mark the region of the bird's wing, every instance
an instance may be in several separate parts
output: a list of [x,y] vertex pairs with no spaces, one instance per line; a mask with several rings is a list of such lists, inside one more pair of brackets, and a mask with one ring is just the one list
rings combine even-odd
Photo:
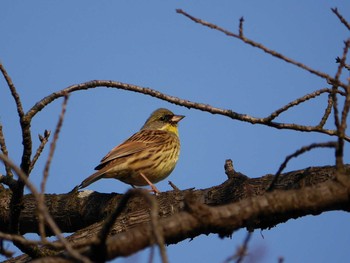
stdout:
[[99,170],[103,167],[109,162],[118,158],[125,157],[144,150],[150,147],[153,147],[164,143],[164,139],[163,135],[164,131],[156,130],[142,130],[131,137],[121,144],[115,147],[102,159],[100,163],[95,169]]

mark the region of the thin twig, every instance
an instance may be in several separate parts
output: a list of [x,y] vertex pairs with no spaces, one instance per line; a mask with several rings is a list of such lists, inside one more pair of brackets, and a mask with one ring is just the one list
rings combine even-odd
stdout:
[[327,92],[331,94],[332,90],[328,88],[324,88],[308,94],[307,94],[302,97],[295,100],[287,104],[281,108],[277,110],[264,119],[267,121],[271,121],[277,117],[282,113],[286,111],[290,108],[295,106],[306,101],[314,98],[321,95],[322,94]]
[[[16,104],[17,112],[18,113],[21,125],[22,132],[23,144],[24,145],[21,166],[22,170],[27,174],[28,174],[30,163],[30,158],[32,146],[30,131],[30,125],[26,116],[24,113],[23,107],[20,98],[19,93],[18,93],[16,88],[12,81],[12,80],[2,63],[0,61],[0,70],[2,73],[5,79],[10,90],[12,96]],[[21,191],[22,185],[20,185],[19,190],[20,191]]]
[[[338,86],[334,85],[333,84],[332,91],[333,108],[335,125],[337,130],[338,142],[336,150],[336,166],[341,172],[344,168],[343,158],[344,150],[344,141],[346,125],[346,117],[348,113],[349,108],[349,104],[345,103],[342,113],[342,120],[339,119],[339,113],[337,95]],[[348,51],[350,46],[350,38],[345,43],[342,56],[335,77],[336,80],[339,80],[342,73],[347,56]],[[349,99],[349,94],[346,95],[346,101],[350,100]]]
[[[21,243],[25,246],[31,246],[35,245],[39,246],[44,246],[51,249],[56,250],[61,250],[65,248],[63,244],[59,241],[51,242],[52,241],[47,241],[43,242],[42,240],[31,240],[27,239],[23,236],[22,235],[10,234],[0,232],[0,239],[6,240],[9,241]],[[73,247],[77,249],[83,247],[90,246],[94,244],[96,244],[96,239],[88,239],[90,240],[85,240],[79,241],[71,245],[73,246]],[[43,250],[43,247],[39,248]]]
[[56,145],[58,138],[60,132],[62,127],[65,114],[68,100],[68,95],[66,95],[62,104],[62,107],[58,122],[54,133],[53,140],[50,146],[49,156],[48,157],[44,170],[43,175],[43,179],[41,185],[41,193],[43,194],[45,191],[45,187],[47,179],[48,179],[49,171],[53,157],[55,151]]
[[31,164],[29,170],[31,172],[35,165],[43,150],[46,144],[47,143],[51,133],[51,131],[45,130],[44,132],[44,136],[43,136],[39,134],[40,145],[39,146],[31,162]]
[[[45,194],[44,196],[46,183],[49,175],[49,171],[55,150],[59,134],[62,127],[67,105],[68,99],[68,95],[66,95],[63,102],[61,111],[57,125],[54,133],[53,140],[50,146],[50,148],[49,155],[44,168],[43,177],[41,184],[41,189],[40,200],[38,203],[38,210],[40,211],[44,210],[40,207],[44,206],[45,202]],[[45,227],[45,218],[43,214],[39,212],[38,214],[39,224],[39,232],[42,239],[42,240],[46,240]]]
[[243,262],[244,259],[247,254],[248,246],[248,244],[252,236],[252,232],[247,232],[246,236],[243,243],[240,247],[238,247],[234,255],[231,256],[227,258],[224,262],[224,263],[228,263],[232,261],[237,260],[234,262],[239,263]]
[[238,259],[237,257],[236,263],[241,263],[244,259],[247,254],[248,248],[248,244],[252,236],[252,232],[248,232],[246,236],[242,246],[240,247],[238,253],[237,252]]
[[[0,124],[0,148],[3,154],[7,156],[8,156],[8,152],[5,140],[5,137],[3,131],[3,127],[1,123]],[[5,167],[6,175],[12,177],[13,177],[12,171],[10,167],[6,164],[5,163]]]
[[346,85],[338,82],[329,75],[320,71],[318,71],[299,62],[291,59],[292,58],[287,57],[280,53],[270,49],[259,43],[247,38],[240,34],[236,34],[229,31],[216,25],[193,16],[180,9],[177,9],[176,12],[185,16],[193,21],[202,25],[226,34],[228,36],[236,38],[244,42],[245,43],[257,48],[269,54],[286,62],[294,65],[322,78],[327,80],[328,82],[335,83],[339,86],[345,87]]
[[244,17],[241,17],[239,21],[239,37],[243,38],[241,37],[245,36],[243,35],[243,31]]
[[9,234],[0,232],[0,239],[14,242],[15,241],[19,243],[21,243],[26,246],[28,246],[39,245],[43,243],[39,241],[29,240],[27,239],[21,235]]
[[292,154],[287,156],[284,161],[280,166],[269,186],[267,187],[266,191],[270,191],[273,190],[274,186],[282,172],[286,167],[288,162],[293,158],[294,158],[304,153],[314,149],[317,148],[336,148],[337,146],[337,142],[327,142],[323,143],[314,143],[307,146],[302,147],[296,151]]
[[[47,207],[44,203],[40,208],[40,213],[43,214],[48,225],[61,243],[62,243],[69,254],[74,258],[83,262],[90,262],[90,260],[77,252],[65,238],[55,222],[48,211]],[[18,176],[30,190],[34,196],[37,202],[40,202],[40,194],[36,188],[29,180],[25,173],[6,156],[0,153],[0,160],[7,163],[11,168]],[[37,248],[35,251],[38,253],[40,254],[40,250]]]
[[0,61],[0,70],[2,73],[5,79],[10,90],[12,96],[15,101],[17,107],[17,111],[19,116],[21,119],[24,117],[24,113],[22,105],[19,94],[18,93],[14,84],[13,83],[11,78],[4,67],[2,63]]
[[325,110],[324,114],[319,123],[317,126],[318,127],[323,128],[331,113],[331,112],[333,105],[332,93],[331,92],[328,96],[328,100],[326,109]]
[[338,56],[336,59],[336,63],[343,63],[344,68],[348,70],[349,72],[350,70],[350,65],[341,61],[341,60]]
[[[125,193],[123,197],[120,201],[117,208],[114,211],[106,220],[100,231],[98,235],[99,244],[95,246],[96,251],[104,251],[105,246],[107,237],[109,232],[118,216],[119,216],[126,207],[127,204],[130,199],[135,196],[140,196],[146,200],[150,207],[150,219],[151,227],[153,232],[153,236],[157,245],[158,245],[163,263],[167,263],[168,259],[166,253],[163,234],[161,232],[158,225],[158,205],[156,201],[153,196],[149,194],[147,190],[139,189],[130,189]],[[105,254],[100,256],[107,256]]]
[[[347,117],[349,112],[350,102],[350,83],[348,83],[347,89],[347,93],[343,109],[341,117],[340,126],[340,132],[341,138],[342,140],[345,135],[345,134],[347,123]],[[343,56],[342,61],[345,61],[347,57],[348,52],[350,47],[350,39],[348,39],[345,43],[344,52]],[[344,66],[345,68],[345,64],[344,62]]]
[[350,29],[350,25],[344,17],[339,13],[337,8],[331,8],[332,12],[338,17],[341,22],[341,24],[342,22],[349,31]]

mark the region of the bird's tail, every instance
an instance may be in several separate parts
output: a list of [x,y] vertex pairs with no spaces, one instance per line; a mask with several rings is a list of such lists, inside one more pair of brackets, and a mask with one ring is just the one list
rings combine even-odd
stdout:
[[74,188],[74,189],[78,190],[84,188],[98,180],[103,176],[103,172],[100,171],[102,170],[98,171],[88,177],[83,181],[82,182],[82,183]]

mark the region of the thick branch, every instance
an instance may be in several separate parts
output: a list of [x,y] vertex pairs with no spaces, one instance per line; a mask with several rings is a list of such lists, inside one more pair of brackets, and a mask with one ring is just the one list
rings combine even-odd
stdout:
[[[307,215],[313,215],[332,210],[350,211],[349,199],[350,185],[349,179],[350,171],[350,166],[347,166],[347,175],[337,174],[334,167],[317,167],[291,172],[283,175],[276,184],[276,190],[270,193],[264,191],[271,181],[272,175],[267,175],[260,178],[250,179],[238,173],[221,185],[209,189],[163,192],[158,198],[160,219],[158,225],[164,235],[164,239],[167,244],[177,243],[187,238],[193,238],[201,234],[217,233],[221,236],[227,236],[237,229],[246,228],[250,230],[271,228],[292,218],[296,218]],[[153,244],[152,229],[149,223],[149,210],[145,202],[137,198],[133,198],[118,219],[106,244],[106,255],[108,259],[131,254]],[[103,224],[102,221],[77,232],[68,239],[77,244],[83,240],[93,240]],[[97,205],[105,203],[107,195],[95,193],[90,196],[84,196],[81,192],[79,195],[71,194],[72,199],[78,198],[77,202],[86,206],[80,208],[81,213],[91,212],[88,208],[100,198],[105,200]],[[111,199],[121,199],[118,195],[110,196],[108,204],[103,207],[105,213],[108,208],[116,209],[117,201]],[[88,257],[93,250],[88,246],[80,249],[80,253]],[[340,176],[346,179],[340,183],[332,179]],[[53,262],[63,258],[52,258]],[[45,262],[46,258],[38,261]],[[17,262],[23,258],[16,258]],[[91,199],[83,201],[79,199]]]
[[[93,192],[88,190],[77,193],[59,194],[45,194],[45,203],[48,210],[62,232],[73,232],[99,221],[114,211],[123,195],[121,194],[108,194]],[[165,217],[182,210],[184,206],[184,201],[185,195],[189,192],[198,200],[207,205],[220,205],[238,201],[247,197],[264,194],[270,183],[273,178],[272,174],[257,178],[247,178],[236,172],[234,176],[221,185],[201,190],[192,190],[163,192],[156,197],[159,204],[160,214]],[[288,173],[282,174],[274,184],[274,189],[281,190],[295,189],[305,186],[311,186],[328,180],[334,176],[335,170],[331,165],[324,167],[319,167],[309,168]],[[21,233],[38,233],[38,224],[36,216],[37,207],[37,202],[34,196],[30,194],[24,197],[23,208],[20,219],[20,229]],[[0,206],[0,231],[9,232],[8,223],[10,219],[9,208],[9,201],[11,197],[11,190],[5,190],[1,193]],[[143,201],[135,198],[128,203],[127,213],[131,216],[131,213],[140,214],[148,210],[147,204]],[[117,231],[122,231],[135,225],[135,221],[123,221],[123,227]]]

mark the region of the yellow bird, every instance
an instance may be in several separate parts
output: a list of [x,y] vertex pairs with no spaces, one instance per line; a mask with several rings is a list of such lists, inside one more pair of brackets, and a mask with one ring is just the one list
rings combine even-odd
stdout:
[[79,189],[84,188],[96,181],[103,178],[113,178],[134,186],[141,186],[150,185],[155,194],[160,192],[153,184],[165,179],[174,169],[178,160],[180,149],[180,143],[178,131],[178,122],[186,116],[176,115],[169,110],[164,108],[160,108],[153,112],[140,130],[125,141],[111,150],[101,161],[99,165],[94,169],[98,171],[86,178],[78,187]]

